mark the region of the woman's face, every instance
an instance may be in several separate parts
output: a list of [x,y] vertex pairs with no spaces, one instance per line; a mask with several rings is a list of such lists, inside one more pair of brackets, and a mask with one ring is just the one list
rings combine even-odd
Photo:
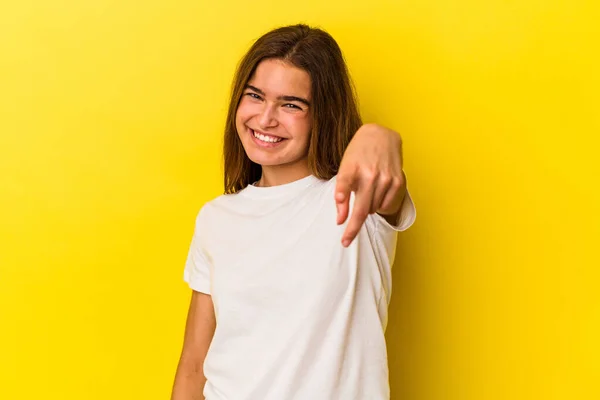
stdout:
[[309,109],[311,100],[311,82],[310,77],[306,71],[290,65],[281,60],[268,59],[261,62],[245,88],[236,115],[236,128],[241,141],[247,155],[254,162],[263,166],[273,166],[296,165],[300,163],[307,163],[308,146],[312,122],[311,114]]

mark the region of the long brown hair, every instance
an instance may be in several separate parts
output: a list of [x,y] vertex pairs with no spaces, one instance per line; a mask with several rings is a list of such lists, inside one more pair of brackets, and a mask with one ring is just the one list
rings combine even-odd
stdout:
[[340,48],[332,36],[322,30],[300,24],[275,29],[260,37],[241,60],[234,78],[225,129],[224,146],[224,179],[225,193],[231,194],[241,190],[261,178],[261,166],[251,161],[246,154],[237,132],[235,119],[238,106],[245,88],[260,62],[266,59],[281,59],[307,72],[311,79],[312,107],[312,128],[308,151],[309,168],[315,176],[324,179],[329,179],[336,175],[344,152],[353,135],[362,124],[357,104],[354,88]]

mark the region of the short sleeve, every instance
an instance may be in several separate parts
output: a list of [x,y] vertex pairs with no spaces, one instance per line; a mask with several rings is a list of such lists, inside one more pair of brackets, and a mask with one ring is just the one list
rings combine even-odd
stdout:
[[184,281],[188,284],[190,288],[201,293],[210,294],[210,266],[204,247],[203,249],[200,232],[203,227],[200,221],[200,217],[202,212],[201,210],[196,219],[194,231],[185,266],[184,273]]
[[389,228],[393,229],[395,231],[401,232],[406,230],[412,226],[416,218],[416,209],[413,201],[407,189],[407,191],[401,207],[401,211],[398,216],[396,223],[392,225],[383,217],[379,218],[381,223]]

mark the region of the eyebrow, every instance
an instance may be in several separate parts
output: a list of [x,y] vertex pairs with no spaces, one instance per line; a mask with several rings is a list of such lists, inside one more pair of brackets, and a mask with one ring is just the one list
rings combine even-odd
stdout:
[[[280,96],[276,99],[278,100],[289,101],[294,101],[302,103],[306,105],[306,106],[310,106],[310,102],[306,99],[300,97],[294,96]],[[245,88],[250,89],[263,96],[265,96],[264,92],[258,88],[248,84]]]

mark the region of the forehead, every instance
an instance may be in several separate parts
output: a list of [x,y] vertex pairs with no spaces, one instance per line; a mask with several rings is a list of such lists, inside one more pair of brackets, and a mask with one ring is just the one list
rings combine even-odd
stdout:
[[281,60],[268,59],[260,62],[248,83],[262,90],[268,96],[295,96],[310,99],[311,91],[311,80],[309,74],[305,71]]

